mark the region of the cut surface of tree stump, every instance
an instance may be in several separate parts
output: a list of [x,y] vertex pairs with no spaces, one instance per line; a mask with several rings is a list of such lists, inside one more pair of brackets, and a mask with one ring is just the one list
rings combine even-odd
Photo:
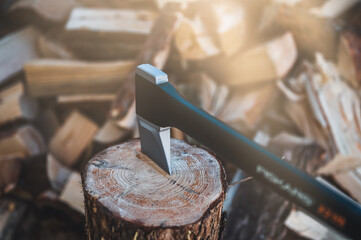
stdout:
[[179,140],[171,139],[171,161],[173,174],[169,175],[155,164],[151,159],[141,152],[139,140],[134,140],[107,149],[98,154],[88,162],[82,177],[85,200],[85,209],[87,221],[87,228],[89,239],[219,239],[221,228],[221,219],[222,207],[225,196],[226,187],[224,170],[218,160],[204,149],[198,148]]

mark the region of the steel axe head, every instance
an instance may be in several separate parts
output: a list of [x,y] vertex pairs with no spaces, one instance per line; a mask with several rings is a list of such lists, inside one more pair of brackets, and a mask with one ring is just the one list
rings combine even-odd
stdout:
[[[141,145],[141,150],[164,170],[171,175],[170,154],[170,127],[160,127],[154,124],[140,116],[137,115],[137,119]],[[142,64],[137,67],[136,72],[136,78],[141,78],[146,80],[156,85],[168,82],[167,74],[156,68],[148,64]]]

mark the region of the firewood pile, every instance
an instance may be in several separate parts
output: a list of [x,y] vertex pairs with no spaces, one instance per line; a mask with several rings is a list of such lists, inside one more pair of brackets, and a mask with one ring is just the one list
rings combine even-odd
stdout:
[[[355,200],[361,203],[361,3],[356,0],[231,0],[224,1],[130,0],[121,1],[69,0],[10,0],[0,3],[0,230],[0,239],[84,239],[84,214],[80,175],[85,163],[96,153],[108,147],[139,136],[135,125],[134,85],[134,71],[138,64],[149,63],[167,73],[170,80],[186,99],[235,128],[259,144],[327,184],[331,184]],[[325,227],[305,214],[296,206],[266,188],[253,179],[239,183],[247,174],[225,162],[228,181],[230,185],[224,207],[228,220],[222,239],[342,239],[332,230]],[[195,140],[176,129],[172,129],[173,137],[197,144]],[[244,161],[251,161],[245,154]]]

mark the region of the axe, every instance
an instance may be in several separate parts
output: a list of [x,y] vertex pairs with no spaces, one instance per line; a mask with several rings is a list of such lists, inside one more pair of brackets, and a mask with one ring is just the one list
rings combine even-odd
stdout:
[[136,97],[136,111],[142,151],[168,173],[172,175],[172,165],[170,153],[170,127],[176,127],[213,151],[222,158],[232,163],[268,186],[281,195],[295,203],[307,212],[349,238],[356,239],[361,239],[361,209],[360,205],[336,189],[317,180],[264,149],[221,121],[189,103],[182,97],[168,80],[167,74],[147,63],[137,66],[135,79]]

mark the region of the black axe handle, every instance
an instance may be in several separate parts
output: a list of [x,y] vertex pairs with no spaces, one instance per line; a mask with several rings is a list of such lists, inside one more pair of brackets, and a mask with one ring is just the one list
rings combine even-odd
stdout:
[[352,239],[361,239],[361,209],[360,205],[336,190],[318,181],[307,174],[267,151],[229,126],[183,99],[174,87],[168,82],[157,85],[137,75],[136,80],[136,107],[137,115],[158,126],[163,127],[173,126],[179,129],[219,155],[266,184],[281,195],[295,203],[318,219]]

